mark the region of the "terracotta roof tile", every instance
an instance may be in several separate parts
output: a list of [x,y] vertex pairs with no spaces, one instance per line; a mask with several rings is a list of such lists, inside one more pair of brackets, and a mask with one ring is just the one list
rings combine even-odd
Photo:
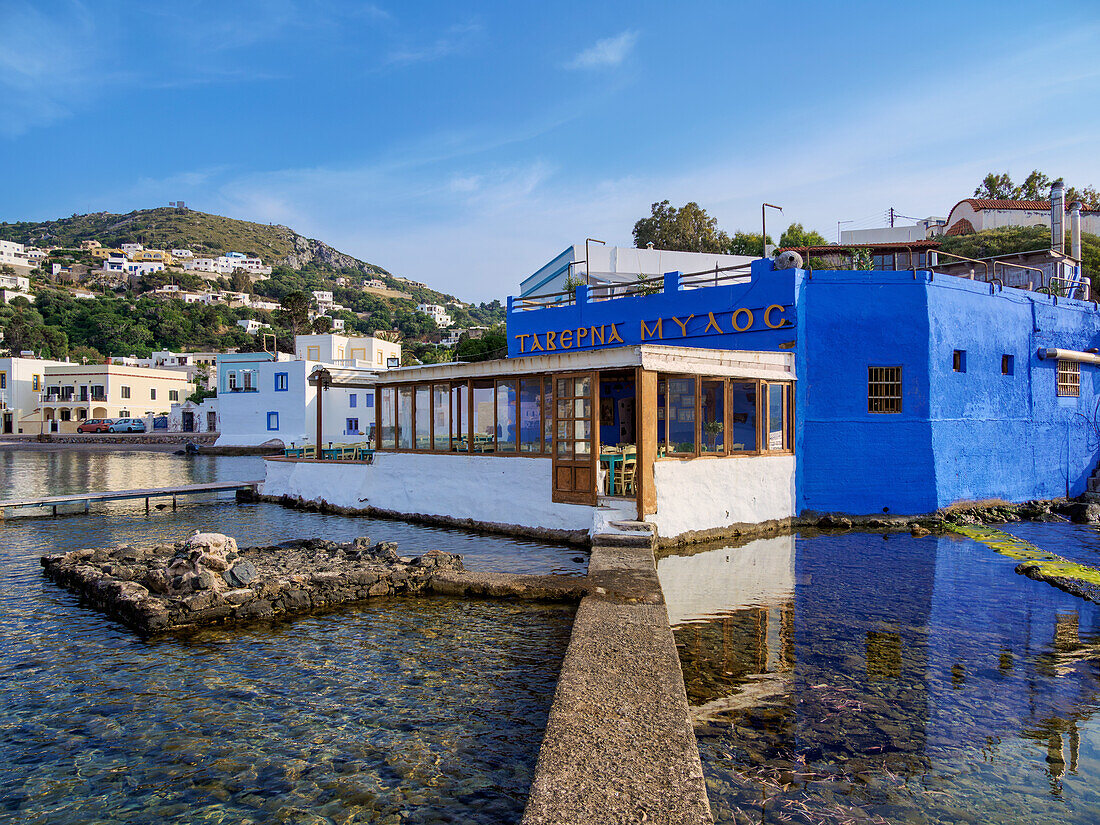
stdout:
[[943,233],[948,236],[954,236],[974,233],[975,229],[973,225],[968,219],[962,218],[956,222]]

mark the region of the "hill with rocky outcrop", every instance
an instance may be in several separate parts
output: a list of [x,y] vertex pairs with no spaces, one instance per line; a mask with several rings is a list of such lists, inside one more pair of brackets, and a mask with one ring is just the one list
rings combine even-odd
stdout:
[[389,274],[383,268],[343,253],[318,240],[305,237],[283,225],[255,223],[192,210],[164,207],[121,214],[102,212],[39,222],[0,223],[0,239],[36,246],[76,248],[85,240],[96,240],[108,247],[129,243],[140,243],[149,248],[167,249],[186,248],[201,256],[213,256],[232,251],[262,258],[267,263],[299,270],[308,265],[336,271],[356,270],[368,274]]

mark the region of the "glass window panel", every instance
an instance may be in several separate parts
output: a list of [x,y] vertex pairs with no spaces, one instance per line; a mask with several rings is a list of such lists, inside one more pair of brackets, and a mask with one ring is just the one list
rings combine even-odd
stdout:
[[557,425],[558,437],[559,442],[561,441],[570,439],[570,421],[559,421]]
[[413,439],[413,387],[400,387],[398,391],[398,449],[412,449]]
[[574,395],[584,397],[590,396],[591,379],[587,376],[574,379]]
[[567,439],[559,439],[556,446],[557,455],[565,457],[572,455],[572,442]]
[[432,413],[434,421],[434,436],[433,449],[445,451],[449,449],[450,421],[449,387],[443,383],[432,386]]
[[467,383],[463,382],[454,384],[451,388],[452,434],[452,442],[451,449],[460,452],[469,452],[468,411],[469,396]]
[[520,381],[519,406],[519,419],[520,451],[527,453],[541,453],[543,437],[541,393],[543,383],[541,378],[536,379],[524,379]]
[[701,451],[705,453],[720,454],[724,453],[725,407],[725,382],[721,380],[703,380],[701,391],[701,410],[702,440]]
[[563,398],[572,396],[570,389],[569,383],[567,379],[557,379],[557,394],[558,398]]
[[730,413],[731,419],[731,451],[743,451],[752,452],[757,449],[757,382],[743,382],[733,381],[731,385]]
[[591,400],[578,398],[574,402],[574,413],[573,417],[578,418],[590,418],[591,414]]
[[578,456],[591,454],[591,441],[578,441],[574,443],[574,450],[576,455]]
[[543,385],[543,402],[542,406],[543,412],[544,446],[544,451],[548,453],[551,451],[553,428],[552,385],[554,384],[550,378],[545,378]]
[[474,381],[472,390],[473,412],[473,437],[472,452],[491,452],[495,449],[494,392],[494,384],[490,381]]
[[516,379],[498,380],[496,391],[496,423],[497,449],[501,452],[515,452],[517,448],[517,384]]
[[380,397],[381,428],[380,439],[381,449],[394,449],[396,445],[395,423],[394,416],[395,393],[393,387],[383,387],[379,393]]
[[415,438],[414,449],[421,450],[431,450],[431,433],[430,429],[431,415],[431,400],[430,387],[426,385],[416,386],[415,395]]
[[557,403],[557,416],[559,419],[572,417],[571,412],[571,402],[567,400],[561,400],[560,397]]
[[578,420],[574,422],[574,440],[591,440],[591,422],[587,420]]
[[767,447],[769,451],[786,449],[786,429],[785,422],[786,400],[786,384],[768,384],[768,440]]
[[687,454],[695,452],[695,378],[668,379],[667,390],[668,394],[667,449],[669,453]]

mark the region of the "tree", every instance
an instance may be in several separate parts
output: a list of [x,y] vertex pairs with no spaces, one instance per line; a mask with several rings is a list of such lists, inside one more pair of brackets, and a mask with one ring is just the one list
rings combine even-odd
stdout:
[[[728,254],[759,257],[763,254],[764,240],[760,233],[736,231],[730,238],[727,250]],[[773,243],[772,236],[768,235],[766,241],[768,245]]]
[[299,334],[299,330],[305,328],[309,322],[310,296],[301,290],[285,294],[280,301],[284,321],[295,336]]
[[317,316],[312,323],[312,331],[316,334],[325,334],[332,331],[332,319],[327,316]]
[[819,232],[805,230],[801,223],[791,223],[781,236],[779,242],[779,247],[783,248],[815,246],[825,246],[828,242]]
[[681,208],[672,207],[668,199],[651,205],[651,216],[636,221],[633,231],[635,246],[643,249],[649,242],[659,249],[680,251],[722,253],[727,251],[730,243],[728,236],[717,228],[716,219],[711,217],[696,202],[689,202]]
[[1007,172],[1002,174],[992,173],[987,174],[974,192],[974,197],[992,199],[1016,199],[1017,188]]
[[251,293],[253,289],[251,278],[243,271],[237,270],[232,273],[230,280],[230,287],[231,291],[242,293]]
[[[1016,185],[1007,172],[999,174],[995,173],[988,173],[974,192],[974,197],[991,199],[1028,200],[1048,200],[1050,196],[1050,187],[1054,181],[1048,176],[1038,170],[1032,170],[1022,184]],[[1065,200],[1067,206],[1077,201],[1081,202],[1086,209],[1100,209],[1100,193],[1091,185],[1079,190],[1073,187],[1066,187]]]

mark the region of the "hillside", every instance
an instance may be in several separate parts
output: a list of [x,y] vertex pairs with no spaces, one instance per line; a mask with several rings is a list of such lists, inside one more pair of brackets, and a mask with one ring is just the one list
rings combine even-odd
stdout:
[[387,274],[384,269],[340,252],[320,241],[303,237],[286,226],[255,223],[196,211],[165,207],[136,211],[123,215],[101,212],[42,222],[0,223],[0,239],[31,245],[77,248],[82,240],[97,240],[105,246],[117,246],[124,243],[140,243],[149,248],[165,249],[188,248],[201,257],[235,251],[262,258],[269,263],[297,269],[310,264],[335,270],[358,270],[370,275]]
[[[257,320],[273,329],[283,350],[293,351],[293,327],[287,314],[243,307],[209,306],[157,299],[153,290],[170,283],[191,290],[234,290],[281,303],[295,293],[328,290],[343,308],[331,312],[349,334],[371,334],[377,330],[395,331],[404,343],[406,354],[424,360],[447,360],[452,350],[435,346],[441,336],[433,320],[416,310],[418,302],[446,305],[456,327],[496,327],[504,322],[504,308],[499,301],[474,305],[461,303],[456,297],[396,277],[384,269],[341,252],[320,241],[303,237],[285,226],[260,224],[199,212],[160,208],[124,214],[98,213],[42,222],[0,223],[0,239],[54,249],[30,277],[35,304],[27,307],[23,298],[0,308],[0,349],[31,350],[54,357],[78,354],[94,361],[110,355],[147,355],[152,349],[217,350],[255,346],[256,341],[236,324],[243,319]],[[246,275],[212,276],[171,268],[119,284],[103,280],[98,273],[101,264],[79,246],[86,239],[112,247],[131,242],[159,249],[187,248],[203,258],[233,251],[261,258],[273,267],[270,277],[253,283]],[[67,286],[51,278],[53,264],[87,266],[92,271],[83,277],[83,285],[93,289],[94,297],[77,300]],[[370,280],[382,280],[384,288],[365,286]]]

